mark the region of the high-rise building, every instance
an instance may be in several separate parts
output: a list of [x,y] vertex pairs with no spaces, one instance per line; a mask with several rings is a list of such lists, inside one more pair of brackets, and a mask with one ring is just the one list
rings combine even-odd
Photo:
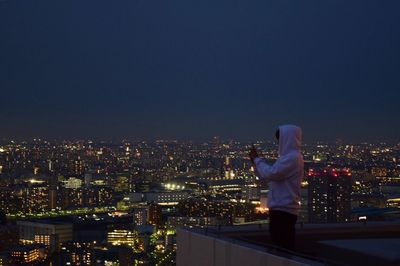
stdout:
[[78,175],[82,175],[84,172],[84,170],[85,166],[84,161],[79,158],[78,159],[74,161],[73,166],[73,168],[74,174]]
[[307,176],[308,186],[308,210],[309,222],[316,223],[326,223],[345,222],[350,221],[351,209],[351,173],[346,169],[336,169],[328,168],[326,169],[318,170],[310,169]]
[[22,209],[23,199],[22,201],[22,196],[20,197],[18,196],[23,194],[22,191],[18,190],[17,188],[11,187],[1,187],[0,192],[0,209],[1,209],[6,213],[11,213],[19,211]]
[[135,207],[133,210],[133,224],[139,226],[148,224],[149,212],[149,207],[147,206],[141,206],[139,207]]
[[49,205],[49,187],[46,185],[29,185],[28,187],[24,189],[23,206],[25,210],[25,211],[29,212],[42,211],[48,209]]
[[160,226],[162,223],[162,213],[161,206],[155,203],[150,203],[149,206],[149,214],[148,218],[149,224]]
[[48,207],[51,209],[55,209],[57,206],[57,187],[51,186],[50,184],[49,189],[49,202]]
[[223,166],[224,171],[224,175],[223,178],[226,179],[233,179],[235,175],[231,164],[231,158],[227,156],[226,155]]

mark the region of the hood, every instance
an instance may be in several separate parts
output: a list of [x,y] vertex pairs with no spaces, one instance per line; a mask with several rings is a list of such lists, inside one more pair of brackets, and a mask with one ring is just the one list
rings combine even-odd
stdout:
[[279,126],[279,154],[280,156],[285,155],[293,151],[297,151],[300,152],[302,139],[302,131],[300,127],[293,125],[281,125],[283,126]]

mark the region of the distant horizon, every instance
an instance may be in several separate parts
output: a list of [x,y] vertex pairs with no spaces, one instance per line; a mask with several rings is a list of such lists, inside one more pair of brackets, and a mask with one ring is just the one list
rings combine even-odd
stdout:
[[[9,142],[13,141],[19,143],[24,142],[31,143],[37,141],[60,142],[66,141],[67,142],[78,142],[82,141],[87,142],[91,141],[95,143],[99,143],[103,142],[113,144],[119,144],[125,142],[147,142],[152,143],[161,141],[170,142],[191,142],[195,144],[212,143],[214,137],[218,137],[220,136],[216,136],[209,138],[200,139],[180,138],[131,138],[127,137],[123,138],[111,138],[107,139],[103,138],[59,138],[49,137],[51,138],[44,137],[18,138],[4,137],[0,136],[0,146],[2,142]],[[319,144],[336,145],[340,144],[345,145],[382,144],[393,145],[400,145],[400,140],[391,142],[392,141],[362,141],[356,142],[346,141],[342,139],[335,139],[337,140],[324,141],[326,140],[306,141],[301,142],[304,145],[317,145]],[[242,144],[247,144],[256,143],[260,141],[265,143],[276,144],[276,140],[274,138],[268,139],[267,138],[261,139],[246,140],[237,138],[223,138],[219,137],[219,141],[224,144],[231,141],[236,141]]]

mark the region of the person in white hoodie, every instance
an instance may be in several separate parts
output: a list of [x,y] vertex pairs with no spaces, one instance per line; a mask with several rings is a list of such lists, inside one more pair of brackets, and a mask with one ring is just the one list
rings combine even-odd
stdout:
[[260,180],[268,182],[269,188],[267,205],[269,209],[269,216],[270,222],[269,227],[272,244],[290,250],[295,250],[295,226],[300,207],[300,187],[304,172],[304,161],[301,152],[302,131],[300,127],[292,125],[283,125],[278,128],[276,134],[279,144],[279,156],[275,163],[270,165],[266,162],[264,158],[260,158],[254,146],[250,151],[249,155],[254,167],[256,173]]

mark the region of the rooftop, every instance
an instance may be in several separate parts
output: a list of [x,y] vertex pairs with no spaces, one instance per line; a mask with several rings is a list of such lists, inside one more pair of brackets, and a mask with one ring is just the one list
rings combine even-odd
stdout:
[[[227,246],[237,254],[241,249],[246,250],[246,255],[235,259],[233,265],[264,265],[266,261],[273,257],[276,263],[270,265],[393,265],[400,265],[400,221],[392,222],[346,223],[340,224],[297,224],[297,247],[295,253],[274,247],[270,242],[268,224],[234,226],[215,228],[200,228],[182,229],[178,231],[178,265],[184,261],[188,248],[180,248],[185,241],[179,234],[190,234],[190,242],[186,245],[191,245],[203,237],[213,240],[214,251],[209,251],[213,253],[213,257],[218,258],[222,254],[217,254],[224,250],[225,262],[229,260],[225,257],[236,257],[234,253],[227,253]],[[210,265],[229,265],[218,260],[214,260]],[[190,250],[191,256],[195,257],[194,250]],[[222,242],[225,248],[217,248]],[[254,260],[254,256],[259,257],[259,261]]]

